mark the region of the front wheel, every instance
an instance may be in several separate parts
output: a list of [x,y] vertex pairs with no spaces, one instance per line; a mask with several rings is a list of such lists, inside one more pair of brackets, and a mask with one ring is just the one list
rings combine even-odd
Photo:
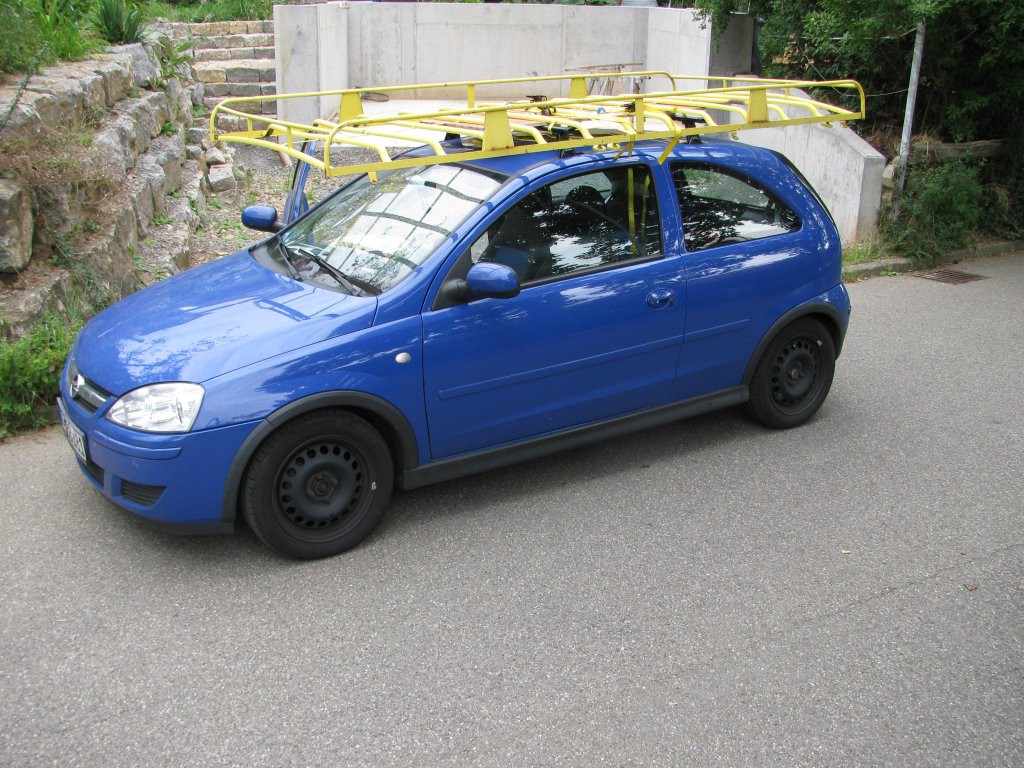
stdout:
[[802,318],[785,327],[770,343],[757,364],[749,386],[748,412],[756,421],[773,428],[791,428],[804,423],[814,415],[823,403],[830,389],[835,369],[835,348],[831,335],[822,323],[812,318]]
[[323,410],[306,414],[286,424],[270,436],[257,451],[250,463],[243,482],[242,510],[248,525],[262,541],[282,554],[301,559],[315,559],[338,554],[356,545],[372,532],[382,518],[393,488],[393,467],[391,455],[383,438],[368,422],[352,413],[339,410]]

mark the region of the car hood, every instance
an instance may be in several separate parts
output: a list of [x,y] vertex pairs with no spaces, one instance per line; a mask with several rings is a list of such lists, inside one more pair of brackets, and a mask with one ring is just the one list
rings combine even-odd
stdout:
[[99,314],[83,328],[76,344],[76,362],[83,375],[116,395],[146,384],[170,381],[200,382],[293,349],[371,326],[376,309],[376,298],[356,297],[301,283],[258,264],[244,251],[188,271],[137,292]]

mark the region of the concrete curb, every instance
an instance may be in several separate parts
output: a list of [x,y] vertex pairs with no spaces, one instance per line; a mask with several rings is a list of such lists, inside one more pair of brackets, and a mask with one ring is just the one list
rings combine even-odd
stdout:
[[[935,265],[954,263],[978,257],[993,256],[1024,250],[1024,240],[1001,240],[949,251],[938,258]],[[913,266],[910,258],[899,258],[884,259],[843,267],[842,275],[843,281],[852,282],[867,277],[880,275],[888,271],[901,272],[909,271]]]

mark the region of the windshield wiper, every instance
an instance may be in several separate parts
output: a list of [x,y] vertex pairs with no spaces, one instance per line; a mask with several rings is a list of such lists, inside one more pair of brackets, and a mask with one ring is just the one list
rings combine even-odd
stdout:
[[321,256],[314,246],[310,246],[299,244],[292,244],[283,246],[289,252],[294,252],[313,261],[318,265],[348,291],[354,295],[379,295],[382,291],[376,286],[344,273]]
[[284,245],[279,238],[275,240],[277,247],[281,255],[281,259],[287,267],[292,277],[298,282],[302,282],[301,276],[297,269],[291,262],[288,249]]

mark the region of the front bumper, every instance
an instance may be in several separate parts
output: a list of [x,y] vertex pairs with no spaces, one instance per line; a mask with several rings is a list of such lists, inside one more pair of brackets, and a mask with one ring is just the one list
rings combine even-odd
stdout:
[[234,519],[224,519],[222,511],[226,479],[232,462],[244,440],[261,421],[257,421],[183,434],[149,434],[123,428],[102,417],[114,399],[92,412],[68,394],[62,377],[61,398],[68,419],[85,435],[87,455],[85,462],[69,448],[86,477],[103,495],[122,509],[147,521],[180,532],[226,532],[233,529]]

